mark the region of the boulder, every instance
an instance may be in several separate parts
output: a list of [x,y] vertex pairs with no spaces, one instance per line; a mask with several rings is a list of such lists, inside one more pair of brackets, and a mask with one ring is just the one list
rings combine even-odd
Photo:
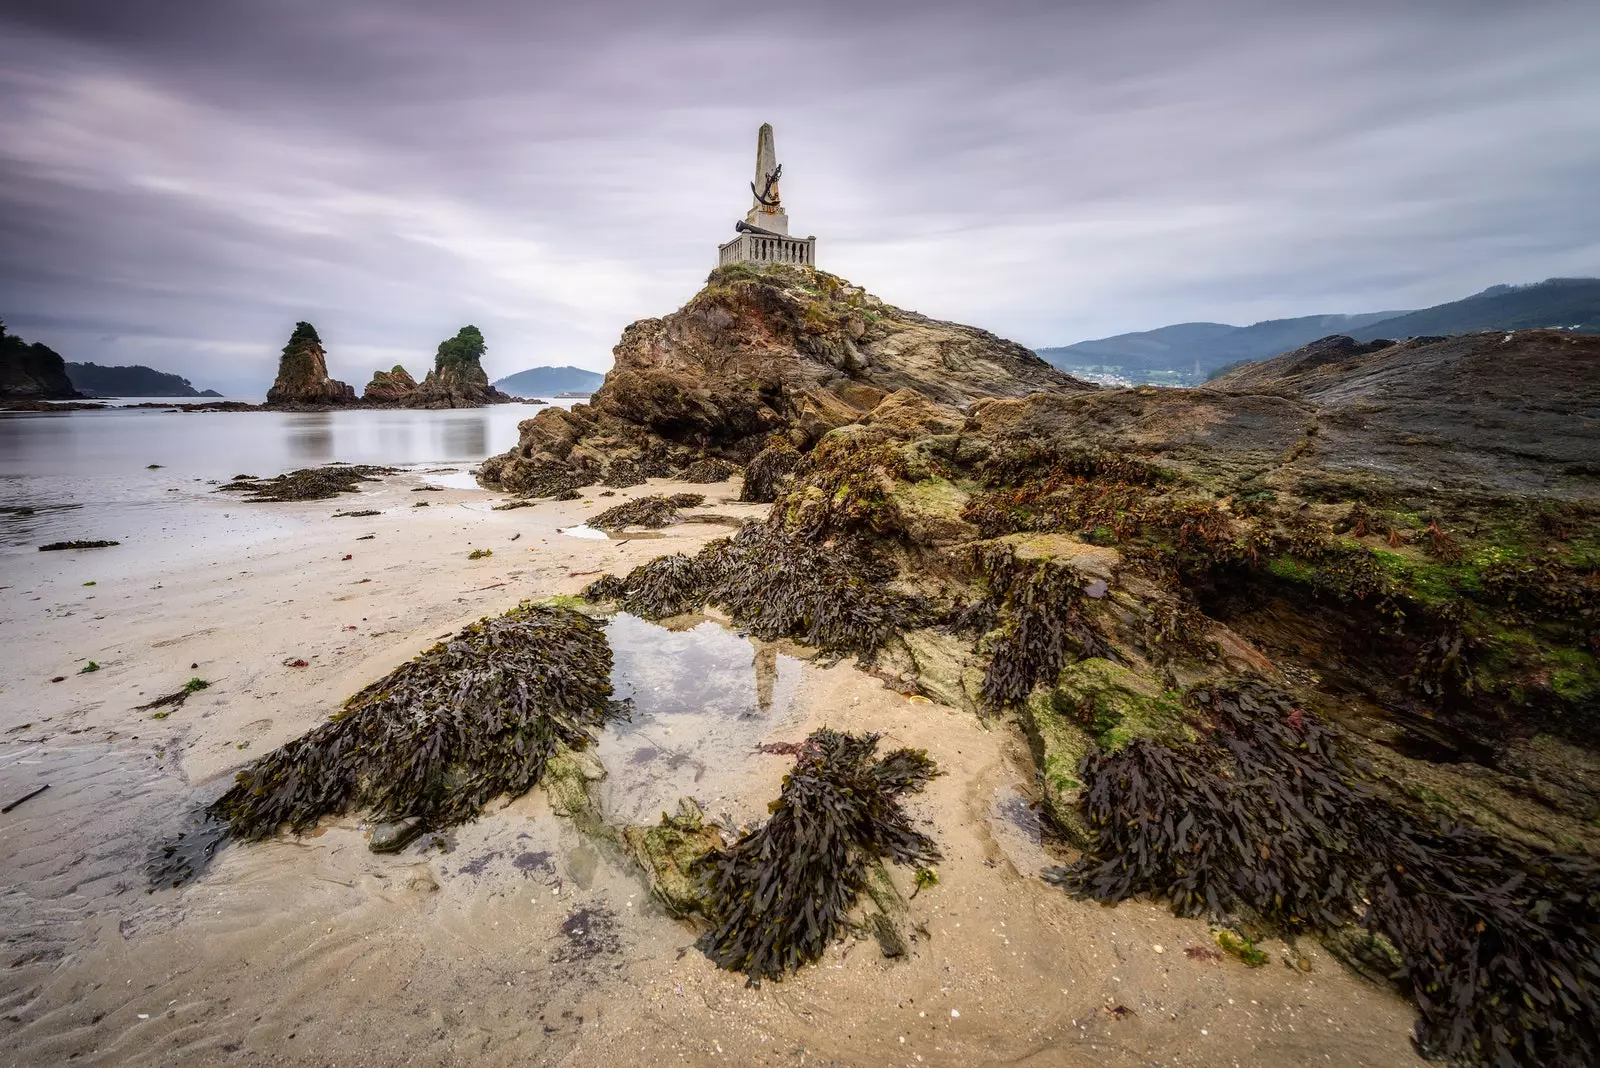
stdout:
[[363,401],[386,404],[400,404],[417,389],[417,384],[402,365],[397,364],[389,371],[375,371],[363,392]]

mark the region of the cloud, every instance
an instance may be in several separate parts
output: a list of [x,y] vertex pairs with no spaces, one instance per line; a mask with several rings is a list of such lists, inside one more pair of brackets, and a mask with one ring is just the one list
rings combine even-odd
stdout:
[[674,309],[695,290],[743,209],[756,125],[774,122],[793,225],[819,237],[819,263],[898,303],[1042,346],[1189,319],[1243,322],[1270,316],[1424,306],[1499,282],[1600,271],[1600,209],[1591,187],[1600,167],[1600,21],[1581,3],[1250,4],[1127,3],[567,5],[396,2],[111,4],[61,0],[0,15],[0,312],[12,328],[81,360],[151,363],[204,383],[265,380],[295,319],[317,323],[336,373],[360,385],[380,358],[424,370],[438,341],[469,321],[485,330],[492,375],[543,362],[604,369],[624,324]]

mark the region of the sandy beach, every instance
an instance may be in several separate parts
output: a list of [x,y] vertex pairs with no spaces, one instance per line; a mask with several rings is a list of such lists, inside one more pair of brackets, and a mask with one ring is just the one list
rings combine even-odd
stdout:
[[[944,773],[909,808],[944,850],[939,882],[910,901],[918,936],[906,959],[886,960],[872,940],[843,942],[789,980],[752,989],[694,949],[695,929],[664,914],[629,861],[581,836],[538,791],[494,805],[481,819],[387,857],[368,851],[359,813],[326,821],[311,836],[227,847],[193,884],[147,893],[141,869],[148,852],[192,805],[216,796],[242,764],[318,724],[348,696],[467,622],[527,600],[574,593],[603,571],[619,572],[669,551],[692,551],[767,507],[737,504],[737,481],[709,487],[667,482],[509,511],[461,478],[408,471],[331,501],[247,505],[212,494],[192,507],[270,512],[259,533],[184,555],[110,550],[5,556],[1,624],[8,654],[0,671],[0,771],[8,802],[42,781],[53,787],[0,819],[5,967],[0,973],[0,1061],[6,1064],[547,1065],[687,1064],[880,1065],[1412,1065],[1410,1005],[1352,975],[1311,941],[1262,944],[1270,959],[1259,969],[1185,950],[1213,946],[1206,926],[1142,901],[1109,908],[1070,899],[1037,877],[1051,863],[1032,811],[1032,768],[1018,730],[897,693],[845,661],[825,667],[798,648],[764,648],[716,628],[629,624],[629,661],[640,698],[695,683],[672,665],[694,653],[747,672],[753,704],[739,730],[724,736],[655,720],[650,744],[683,760],[607,767],[610,799],[638,788],[644,806],[685,784],[713,817],[759,820],[790,762],[753,750],[758,741],[796,741],[819,725],[883,733],[886,744],[926,747]],[[690,521],[650,534],[589,539],[558,533],[606,507],[646,493],[705,492]],[[160,720],[134,708],[197,677],[212,684]],[[600,752],[622,754],[631,742],[604,740]]]

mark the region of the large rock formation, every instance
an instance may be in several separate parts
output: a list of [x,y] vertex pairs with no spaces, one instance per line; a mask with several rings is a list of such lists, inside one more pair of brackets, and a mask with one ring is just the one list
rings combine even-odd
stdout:
[[0,398],[18,400],[48,400],[81,398],[83,394],[75,390],[66,372],[63,358],[47,346],[37,342],[30,344],[17,336],[6,333],[4,324],[0,321]]
[[389,371],[375,371],[372,378],[364,389],[362,397],[363,401],[378,404],[400,404],[416,390],[417,384],[402,365],[397,364]]
[[910,390],[959,421],[961,408],[980,398],[1091,391],[1097,388],[1055,370],[1026,348],[976,328],[936,320],[892,306],[834,276],[808,267],[740,265],[714,270],[705,288],[680,310],[664,318],[643,320],[628,326],[614,352],[614,367],[590,404],[544,411],[522,425],[517,447],[485,463],[482,477],[514,490],[527,490],[557,465],[595,472],[619,456],[643,457],[649,462],[679,464],[708,453],[739,462],[750,460],[775,433],[804,450],[833,428],[856,422],[897,391]]
[[[1600,852],[1600,337],[1536,330],[1381,344],[1331,338],[1196,389],[1121,389],[979,399],[954,423],[940,404],[908,389],[820,439],[778,492],[768,518],[689,557],[671,555],[594,583],[584,595],[652,619],[715,607],[762,640],[792,639],[858,658],[898,690],[990,716],[997,730],[1014,714],[1034,754],[1041,811],[1084,859],[1045,878],[1107,903],[1147,894],[1179,911],[1290,938],[1317,932],[1331,952],[1417,992],[1419,1048],[1458,1064],[1591,1064],[1600,1045],[1600,941],[1595,924]],[[1243,956],[1255,948],[1230,934],[1221,946]]]
[[321,407],[353,404],[356,400],[355,390],[349,384],[329,378],[325,352],[315,328],[308,322],[300,321],[283,350],[276,379],[267,396],[267,406],[272,407]]
[[405,407],[434,409],[478,407],[488,404],[509,402],[514,399],[491,386],[481,363],[486,347],[482,334],[476,326],[468,325],[438,346],[435,367],[413,391],[401,398],[400,403]]

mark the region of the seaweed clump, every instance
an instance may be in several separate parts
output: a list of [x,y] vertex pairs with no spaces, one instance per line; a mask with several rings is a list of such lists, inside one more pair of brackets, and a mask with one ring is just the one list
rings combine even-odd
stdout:
[[219,491],[244,493],[246,502],[284,502],[329,499],[341,494],[359,492],[359,483],[377,481],[380,476],[398,473],[396,468],[369,465],[331,464],[322,467],[299,469],[267,479],[239,478],[220,487]]
[[774,437],[770,443],[749,462],[745,469],[739,501],[754,503],[771,503],[777,499],[778,494],[786,490],[802,460],[801,454],[783,437]]
[[939,771],[924,751],[901,748],[877,758],[878,734],[854,735],[823,728],[809,735],[766,823],[724,849],[714,849],[698,862],[707,886],[704,907],[713,924],[697,944],[717,966],[744,973],[753,987],[763,979],[781,980],[785,974],[820,957],[827,945],[849,925],[848,915],[868,885],[869,871],[880,860],[923,867],[940,859],[934,840],[913,828],[900,803],[903,796],[920,791]]
[[737,472],[738,468],[727,461],[713,457],[704,457],[687,465],[676,476],[680,481],[695,484],[711,484],[725,481]]
[[863,542],[844,538],[824,547],[764,525],[751,524],[732,537],[713,541],[692,558],[676,553],[636,567],[624,579],[609,575],[587,586],[582,595],[591,602],[613,601],[625,610],[652,620],[700,610],[710,603],[726,609],[738,623],[763,640],[789,637],[832,653],[855,653],[869,657],[896,633],[922,625],[929,613],[923,600],[888,589],[894,569],[870,552]]
[[271,836],[286,824],[296,832],[308,830],[323,816],[359,806],[370,810],[375,823],[415,817],[435,829],[470,820],[496,795],[521,793],[540,782],[548,761],[563,747],[580,749],[594,741],[594,731],[621,710],[611,698],[611,653],[600,624],[571,609],[526,604],[470,625],[357,693],[326,723],[257,760],[240,773],[234,786],[211,806],[212,813],[229,823],[232,835],[249,841]]
[[54,551],[88,549],[118,546],[121,542],[114,540],[74,540],[49,543],[39,546],[39,551]]
[[664,527],[681,521],[676,500],[662,495],[653,495],[638,498],[610,508],[587,520],[587,525],[600,529],[619,529],[630,526],[653,528]]
[[1078,866],[1046,877],[1086,897],[1109,903],[1145,893],[1166,897],[1179,915],[1251,914],[1289,932],[1358,923],[1400,947],[1403,979],[1420,1009],[1415,1038],[1420,1049],[1455,1063],[1589,1065],[1600,1047],[1600,866],[1585,858],[1511,846],[1481,831],[1461,826],[1427,827],[1373,792],[1334,731],[1262,683],[1191,694],[1194,706],[1214,722],[1213,739],[1174,747],[1139,739],[1114,755],[1090,751],[1079,775],[1088,784],[1084,805],[1094,842]]

